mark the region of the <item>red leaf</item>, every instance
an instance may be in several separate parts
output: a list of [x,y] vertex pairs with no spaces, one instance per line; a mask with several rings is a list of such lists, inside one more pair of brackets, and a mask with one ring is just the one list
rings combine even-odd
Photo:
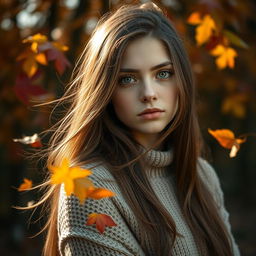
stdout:
[[38,76],[39,72],[38,72],[31,78],[29,78],[26,74],[22,73],[17,76],[15,86],[14,84],[14,88],[13,88],[16,95],[21,101],[27,105],[31,104],[30,103],[30,99],[33,97],[37,96],[41,96],[47,94],[47,91],[39,85],[33,84],[33,80],[35,80]]
[[93,213],[89,215],[88,218],[86,225],[91,225],[96,224],[96,226],[97,230],[101,233],[103,233],[105,229],[105,227],[108,227],[117,226],[117,225],[110,216],[109,216],[105,214]]
[[71,65],[70,63],[65,56],[62,51],[55,47],[52,43],[48,42],[39,46],[39,50],[40,52],[45,51],[46,55],[48,61],[54,61],[54,63],[55,67],[59,74],[63,74],[66,68],[67,67]]

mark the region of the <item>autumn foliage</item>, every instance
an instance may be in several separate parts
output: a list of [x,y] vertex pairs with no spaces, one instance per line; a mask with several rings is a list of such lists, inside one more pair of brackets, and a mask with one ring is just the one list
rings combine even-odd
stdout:
[[[46,146],[46,140],[37,135],[49,127],[49,117],[51,110],[47,107],[31,108],[36,104],[56,99],[62,95],[70,76],[76,60],[82,51],[99,17],[108,11],[118,8],[125,1],[107,1],[103,0],[87,1],[76,1],[78,6],[70,7],[65,3],[73,1],[47,1],[0,1],[0,24],[1,72],[0,76],[1,82],[0,96],[1,112],[0,138],[3,170],[2,187],[20,184],[19,191],[30,189],[38,177],[38,172],[28,172],[29,163],[25,163],[21,153],[22,149],[36,148],[40,149]],[[241,194],[246,193],[246,199],[255,194],[248,186],[255,178],[255,172],[247,168],[247,173],[243,176],[241,168],[247,161],[249,166],[253,166],[250,161],[254,160],[255,147],[247,137],[255,131],[256,98],[255,79],[256,31],[255,20],[256,5],[255,1],[222,1],[218,0],[188,1],[156,1],[155,2],[166,9],[166,13],[175,25],[188,49],[192,66],[197,82],[197,87],[200,98],[198,105],[198,111],[206,140],[211,143],[215,151],[221,152],[217,157],[224,156],[222,148],[227,149],[232,163],[236,163],[237,171],[246,187]],[[104,192],[103,188],[94,188],[89,175],[79,178],[75,178],[67,181],[65,177],[58,177],[60,183],[69,188],[68,192],[77,196],[81,204],[86,202],[86,198],[100,199],[102,194],[111,196],[111,192]],[[19,16],[25,11],[32,16],[38,14],[41,18],[34,25],[22,26]],[[11,202],[5,202],[1,204],[5,218],[10,218],[9,210]],[[7,187],[3,197],[14,201]],[[70,177],[77,177],[70,174],[66,166],[66,170]],[[247,133],[241,137],[234,134]],[[52,175],[58,171],[51,170]],[[241,186],[240,179],[236,185]],[[84,175],[86,171],[80,171]]]

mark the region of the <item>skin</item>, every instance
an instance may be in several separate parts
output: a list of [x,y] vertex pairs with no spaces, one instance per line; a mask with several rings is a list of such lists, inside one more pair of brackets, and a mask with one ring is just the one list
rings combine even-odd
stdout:
[[[112,99],[113,106],[116,114],[120,121],[124,123],[131,132],[134,138],[143,146],[147,149],[151,147],[160,137],[161,133],[173,118],[178,108],[177,91],[177,87],[171,59],[163,43],[159,40],[155,38],[147,36],[133,40],[128,45],[124,53],[121,63],[121,67],[116,87]],[[148,108],[159,108],[165,111],[158,118],[146,120],[137,115]],[[163,145],[159,145],[156,149],[161,149]]]

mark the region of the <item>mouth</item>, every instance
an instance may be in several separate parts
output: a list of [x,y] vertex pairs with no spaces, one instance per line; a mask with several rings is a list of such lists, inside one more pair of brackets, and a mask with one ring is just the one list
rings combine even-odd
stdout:
[[160,115],[162,115],[164,111],[156,111],[152,112],[149,112],[138,115],[144,120],[156,119],[160,117],[162,116]]
[[159,113],[164,112],[165,111],[160,109],[154,108],[152,109],[147,109],[142,112],[139,114],[137,115],[140,116],[148,114]]

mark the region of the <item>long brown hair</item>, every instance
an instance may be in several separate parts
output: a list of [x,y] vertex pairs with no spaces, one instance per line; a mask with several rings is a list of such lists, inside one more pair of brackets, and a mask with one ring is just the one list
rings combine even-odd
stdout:
[[[64,117],[53,126],[54,132],[49,142],[49,147],[47,151],[47,165],[53,164],[57,165],[64,157],[68,157],[73,164],[80,165],[92,162],[102,161],[108,165],[129,204],[143,229],[142,248],[147,255],[146,239],[150,239],[153,244],[156,255],[170,255],[176,238],[178,234],[173,219],[157,198],[144,172],[144,164],[139,151],[138,145],[124,125],[120,122],[116,116],[111,103],[111,98],[116,85],[121,61],[124,51],[129,43],[136,38],[149,35],[162,41],[169,53],[173,63],[178,90],[178,111],[173,119],[164,130],[160,139],[156,144],[165,143],[172,144],[175,153],[172,165],[174,169],[177,182],[177,190],[179,202],[184,216],[194,235],[198,245],[205,254],[232,256],[230,243],[226,229],[218,213],[213,197],[199,176],[197,171],[198,157],[202,154],[203,141],[201,136],[196,113],[195,102],[196,93],[190,65],[183,43],[171,23],[160,9],[151,3],[142,5],[124,5],[116,11],[101,18],[82,54],[77,65],[68,88],[66,92],[59,102],[68,104],[69,108]],[[44,185],[49,188],[39,203],[47,201],[50,210],[47,225],[46,223],[47,235],[44,250],[44,255],[58,255],[57,216],[59,186],[49,185],[49,176]],[[121,167],[126,170],[121,172]]]

